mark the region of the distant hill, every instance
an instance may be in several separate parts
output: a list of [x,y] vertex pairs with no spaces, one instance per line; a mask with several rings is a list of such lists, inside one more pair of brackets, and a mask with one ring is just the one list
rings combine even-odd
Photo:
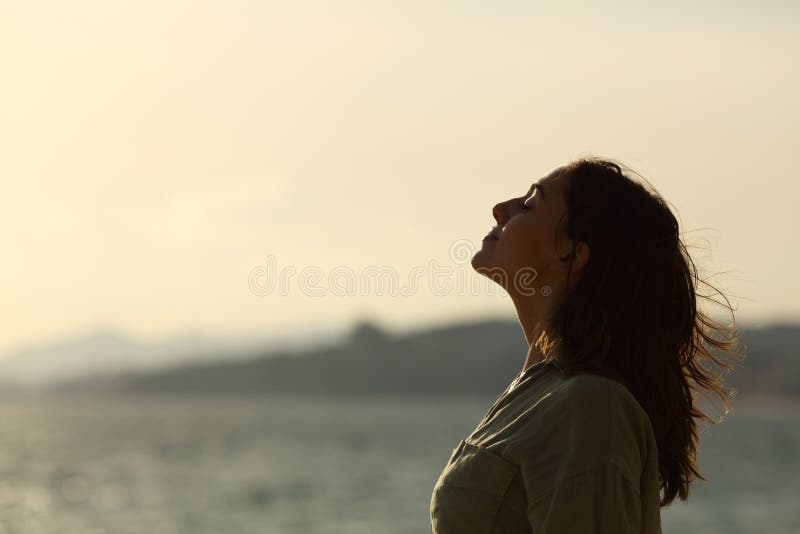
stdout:
[[200,362],[235,360],[264,352],[265,347],[305,348],[340,339],[342,334],[331,329],[277,333],[269,331],[210,335],[202,332],[186,331],[151,341],[138,339],[115,328],[106,326],[80,332],[68,337],[24,345],[0,354],[0,382],[5,390],[29,387],[44,387],[53,382],[78,379],[99,375],[109,375],[129,371],[155,371],[174,366]]
[[[518,323],[512,319],[461,323],[398,335],[386,332],[374,324],[365,321],[356,326],[344,342],[307,350],[269,352],[249,359],[180,366],[156,372],[129,374],[103,380],[65,382],[60,384],[59,392],[109,391],[134,393],[205,394],[224,394],[296,393],[325,395],[346,394],[409,394],[442,395],[465,394],[498,395],[522,367],[527,348]],[[738,398],[750,396],[800,397],[800,361],[798,357],[799,325],[774,325],[762,328],[742,329],[740,350],[748,355],[737,371],[728,378],[726,385],[738,389]]]

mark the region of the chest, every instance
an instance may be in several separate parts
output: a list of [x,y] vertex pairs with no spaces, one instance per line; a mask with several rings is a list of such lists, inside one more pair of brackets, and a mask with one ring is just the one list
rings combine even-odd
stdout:
[[530,532],[525,513],[526,498],[519,470],[516,465],[481,445],[462,440],[451,456],[435,485],[431,502],[431,531],[435,534],[459,533],[464,534],[480,534]]

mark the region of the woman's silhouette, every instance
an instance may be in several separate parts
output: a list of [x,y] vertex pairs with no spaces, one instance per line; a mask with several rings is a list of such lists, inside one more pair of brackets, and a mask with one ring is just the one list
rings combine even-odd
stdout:
[[[529,347],[521,372],[495,402],[474,431],[455,448],[434,489],[431,501],[431,530],[435,533],[660,533],[660,507],[688,497],[689,483],[701,476],[695,461],[699,444],[698,417],[718,423],[696,406],[697,393],[712,391],[730,408],[722,376],[735,365],[717,356],[724,354],[738,359],[735,321],[727,327],[715,322],[697,306],[699,277],[680,236],[678,221],[660,195],[644,180],[635,180],[628,168],[609,160],[587,156],[558,168],[533,184],[525,194],[496,204],[492,212],[497,223],[472,259],[472,268],[503,286],[512,300]],[[702,361],[712,361],[726,370],[714,374]]]

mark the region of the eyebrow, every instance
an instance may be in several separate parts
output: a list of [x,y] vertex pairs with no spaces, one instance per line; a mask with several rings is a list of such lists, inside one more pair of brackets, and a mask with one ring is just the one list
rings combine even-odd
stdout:
[[528,196],[530,196],[535,189],[538,189],[540,193],[543,198],[543,200],[546,200],[546,195],[543,187],[540,183],[536,182],[537,183],[533,183],[529,189],[527,197]]

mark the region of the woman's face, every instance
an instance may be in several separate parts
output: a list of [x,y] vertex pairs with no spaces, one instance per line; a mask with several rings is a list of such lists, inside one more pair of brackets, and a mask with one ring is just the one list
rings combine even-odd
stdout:
[[[563,261],[559,259],[572,251],[572,242],[564,235],[559,224],[566,212],[564,192],[568,176],[557,169],[535,183],[523,195],[506,200],[495,205],[492,213],[497,224],[483,240],[481,249],[472,257],[471,265],[480,272],[484,270],[510,293],[514,284],[537,288],[555,281],[554,277],[565,274],[570,260]],[[515,283],[515,274],[524,268],[528,275],[521,274]],[[559,228],[558,247],[556,251],[556,232]],[[495,278],[500,269],[500,280]],[[536,283],[531,283],[532,276]]]

